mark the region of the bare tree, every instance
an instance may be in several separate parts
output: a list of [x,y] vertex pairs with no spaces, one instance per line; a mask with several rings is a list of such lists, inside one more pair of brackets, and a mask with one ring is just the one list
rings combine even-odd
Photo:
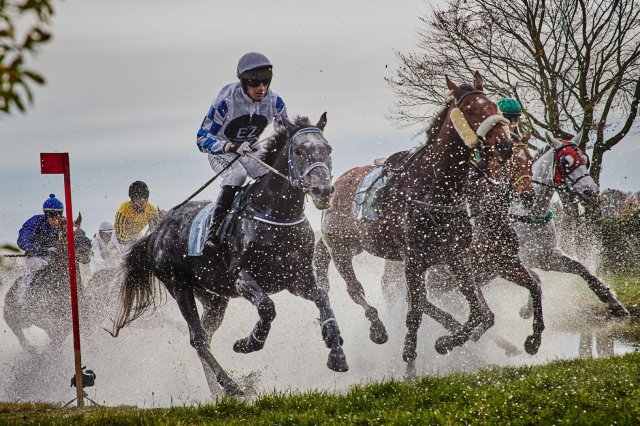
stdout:
[[558,137],[567,139],[581,129],[586,129],[580,148],[593,148],[590,174],[599,183],[603,155],[631,131],[637,116],[640,96],[640,7],[636,0],[449,0],[442,9],[433,9],[421,18],[418,49],[415,53],[397,53],[401,63],[394,76],[388,80],[398,97],[395,118],[406,124],[413,124],[423,120],[429,106],[442,104],[446,96],[443,90],[444,74],[464,81],[475,70],[482,69],[486,88],[499,96],[512,96],[521,101],[534,136],[540,138],[540,131],[548,130]]
[[34,55],[41,44],[47,42],[51,36],[49,29],[50,19],[54,12],[50,0],[0,0],[0,114],[9,114],[17,108],[20,111],[26,111],[26,103],[33,103],[32,84],[44,84],[44,78],[39,74],[25,65],[28,57]]

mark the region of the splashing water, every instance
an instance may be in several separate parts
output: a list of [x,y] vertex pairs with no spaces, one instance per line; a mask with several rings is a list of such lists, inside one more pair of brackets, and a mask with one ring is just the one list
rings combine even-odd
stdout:
[[[236,339],[246,337],[258,318],[255,308],[247,301],[235,299],[230,302],[226,316],[211,345],[213,354],[250,397],[275,390],[279,392],[317,390],[344,392],[352,385],[393,378],[401,380],[405,371],[402,355],[405,327],[406,304],[401,283],[395,300],[386,302],[381,289],[382,261],[365,254],[354,259],[355,269],[389,333],[389,342],[379,346],[369,340],[368,322],[347,294],[345,284],[331,266],[330,273],[330,299],[341,329],[350,370],[346,373],[334,373],[326,367],[327,350],[321,337],[316,308],[312,303],[284,292],[272,296],[278,313],[263,351],[244,355],[233,352],[232,346]],[[431,318],[425,317],[418,339],[418,357],[416,367],[419,374],[444,374],[455,371],[471,371],[492,366],[509,366],[538,364],[561,358],[607,356],[636,350],[633,346],[611,338],[607,331],[611,320],[606,317],[604,308],[580,278],[565,274],[538,271],[543,282],[543,305],[546,325],[539,353],[530,357],[523,349],[523,343],[531,328],[531,320],[519,318],[519,309],[526,303],[528,291],[505,281],[496,280],[483,289],[487,301],[495,314],[496,324],[477,342],[470,342],[446,355],[438,355],[434,349],[435,339],[447,332]],[[83,364],[97,373],[95,386],[85,389],[91,399],[105,405],[134,405],[142,407],[189,405],[211,401],[222,394],[211,395],[195,351],[189,344],[188,332],[173,300],[169,299],[151,318],[136,321],[115,339],[101,329],[83,330],[82,350]],[[0,400],[65,402],[75,397],[75,389],[68,386],[74,373],[72,338],[68,338],[62,348],[49,354],[45,334],[35,327],[28,330],[29,337],[39,350],[33,355],[22,349],[4,321],[0,318]],[[462,296],[454,292],[428,295],[433,301],[461,321],[467,317],[468,308]],[[20,270],[2,270],[1,300]]]

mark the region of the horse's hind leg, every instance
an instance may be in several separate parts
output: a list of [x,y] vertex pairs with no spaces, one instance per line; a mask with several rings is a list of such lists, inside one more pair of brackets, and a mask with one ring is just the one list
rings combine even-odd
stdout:
[[[207,299],[200,299],[203,303],[203,313],[201,319],[203,329],[205,330],[208,348],[210,345],[212,337],[221,324],[228,304],[228,299],[215,296]],[[207,363],[201,358],[200,358],[209,388],[212,392],[217,386],[217,380],[213,372]]]
[[218,383],[223,389],[226,394],[231,396],[244,394],[237,385],[222,368],[210,352],[209,347],[210,337],[205,330],[199,317],[193,288],[186,285],[176,285],[172,294],[176,300],[179,308],[188,325],[190,336],[190,343],[195,348],[202,363],[207,365],[212,371],[215,376]]
[[589,287],[601,301],[608,304],[612,315],[622,317],[630,315],[628,311],[618,300],[610,288],[603,282],[595,276],[581,263],[565,255],[557,250],[550,252],[543,263],[543,267],[556,271],[575,274],[583,278],[587,283]]
[[[304,286],[304,288],[290,288],[291,293],[302,297],[315,303],[320,312],[320,321],[322,336],[327,347],[330,348],[330,352],[327,363],[328,368],[337,372],[344,372],[348,371],[348,366],[345,355],[342,349],[343,340],[341,336],[339,328],[333,312],[330,306],[329,298],[326,291],[314,285],[312,286]],[[304,279],[305,283],[315,283],[314,277],[312,271],[309,271],[308,278]]]
[[375,343],[382,344],[388,341],[388,335],[385,326],[378,316],[378,312],[376,308],[368,304],[363,287],[356,277],[352,262],[353,256],[350,254],[348,249],[343,250],[340,249],[336,250],[332,250],[332,257],[337,270],[347,284],[347,290],[349,295],[353,301],[364,309],[366,318],[370,321],[370,339]]
[[240,353],[248,353],[260,350],[263,348],[272,323],[276,316],[275,305],[266,292],[262,289],[251,275],[246,270],[241,270],[236,281],[236,288],[240,295],[252,303],[257,309],[260,318],[247,338],[237,340],[233,347],[234,351]]
[[530,272],[526,267],[519,262],[514,262],[502,271],[501,276],[510,281],[529,290],[530,293],[529,298],[531,305],[533,316],[533,333],[526,339],[525,346],[526,352],[532,355],[537,353],[541,342],[541,336],[545,327],[543,319],[542,302],[542,294],[540,282],[538,277]]

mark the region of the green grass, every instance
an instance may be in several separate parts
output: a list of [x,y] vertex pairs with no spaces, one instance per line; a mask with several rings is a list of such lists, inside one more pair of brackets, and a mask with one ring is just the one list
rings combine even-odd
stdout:
[[614,289],[619,299],[630,311],[635,316],[640,316],[640,276],[636,275],[613,275],[606,277],[605,281]]
[[467,374],[457,374],[440,377],[426,377],[415,383],[388,382],[354,387],[345,395],[333,395],[325,393],[273,394],[261,396],[253,404],[226,398],[214,404],[164,409],[141,409],[130,407],[63,408],[47,404],[0,404],[0,423],[17,424],[202,424],[206,423],[236,425],[244,424],[281,425],[349,424],[356,425],[397,424],[482,424],[510,425],[531,424],[640,424],[640,354],[629,354],[621,358],[558,361],[543,366],[493,369]]

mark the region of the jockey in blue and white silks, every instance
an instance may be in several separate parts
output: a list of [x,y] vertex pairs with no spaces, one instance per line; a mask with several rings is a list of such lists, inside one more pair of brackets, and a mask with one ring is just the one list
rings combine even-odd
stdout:
[[62,202],[57,199],[52,193],[43,205],[43,214],[39,214],[32,217],[25,222],[19,232],[17,243],[18,247],[25,251],[25,266],[28,273],[18,281],[19,286],[18,301],[21,302],[34,274],[48,264],[50,256],[52,250],[55,250],[64,223],[64,219],[62,214],[64,208]]
[[[221,184],[222,190],[219,196],[214,214],[213,230],[215,230],[224,215],[230,210],[235,194],[244,183],[247,177],[256,178],[265,174],[267,170],[245,154],[253,151],[251,144],[257,141],[267,126],[273,122],[276,129],[284,124],[284,120],[287,116],[285,103],[280,96],[269,88],[272,77],[272,65],[266,57],[260,53],[250,52],[240,58],[237,68],[237,75],[240,81],[223,87],[210,108],[202,123],[197,135],[197,145],[200,151],[208,154],[209,162],[215,173],[225,170]],[[257,147],[256,157],[262,159],[265,153],[263,149]],[[242,156],[231,164],[238,155]]]

